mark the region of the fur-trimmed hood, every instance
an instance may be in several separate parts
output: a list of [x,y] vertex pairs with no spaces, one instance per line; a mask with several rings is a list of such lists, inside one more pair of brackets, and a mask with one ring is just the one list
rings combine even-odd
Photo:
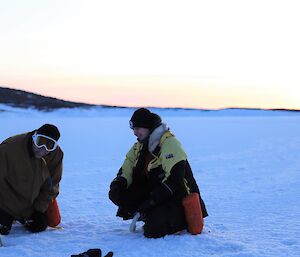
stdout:
[[164,122],[162,122],[162,124],[153,130],[154,131],[150,134],[148,144],[148,150],[152,153],[159,144],[161,138],[165,132],[169,131],[169,126]]

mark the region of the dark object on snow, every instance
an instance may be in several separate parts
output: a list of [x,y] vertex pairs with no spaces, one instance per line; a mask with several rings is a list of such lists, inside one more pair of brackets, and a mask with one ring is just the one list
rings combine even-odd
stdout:
[[[71,257],[101,257],[102,255],[101,249],[89,249],[88,251],[81,253],[77,255],[71,255]],[[109,252],[104,256],[102,257],[111,257],[113,256],[113,252]]]

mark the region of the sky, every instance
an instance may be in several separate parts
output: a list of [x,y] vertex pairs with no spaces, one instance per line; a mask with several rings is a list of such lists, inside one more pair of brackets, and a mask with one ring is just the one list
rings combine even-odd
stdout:
[[154,0],[150,1],[136,0],[121,1],[77,0],[46,0],[8,1],[0,0],[0,85],[69,100],[89,103],[128,106],[186,107],[215,109],[232,107],[300,109],[300,35],[299,31],[300,17],[300,2],[289,0],[280,1],[258,0],[247,1],[237,0],[185,1]]

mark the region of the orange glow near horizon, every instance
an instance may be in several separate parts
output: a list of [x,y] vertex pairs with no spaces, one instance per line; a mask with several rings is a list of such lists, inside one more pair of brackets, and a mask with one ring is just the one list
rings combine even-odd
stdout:
[[[25,84],[25,80],[19,81],[16,80],[7,82],[5,86],[32,92],[65,100],[95,104],[119,106],[137,107],[146,106],[150,107],[191,108],[217,109],[234,107],[238,108],[265,108],[270,109],[275,108],[296,109],[300,109],[300,90],[296,91],[291,87],[288,95],[275,85],[267,87],[261,87],[258,85],[245,85],[235,84],[229,85],[225,80],[203,79],[195,77],[191,77],[145,76],[102,76],[104,77],[78,79],[80,78],[64,79],[46,79],[28,80]],[[285,91],[289,88],[285,86]]]

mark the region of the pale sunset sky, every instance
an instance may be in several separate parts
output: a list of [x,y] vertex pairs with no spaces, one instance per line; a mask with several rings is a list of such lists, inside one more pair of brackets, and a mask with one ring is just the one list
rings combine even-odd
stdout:
[[284,0],[280,1],[272,0],[227,0],[192,1],[140,0],[25,0],[0,0],[0,86],[19,89],[67,100],[98,104],[130,106],[182,107],[215,109],[231,107],[300,109],[300,1]]

